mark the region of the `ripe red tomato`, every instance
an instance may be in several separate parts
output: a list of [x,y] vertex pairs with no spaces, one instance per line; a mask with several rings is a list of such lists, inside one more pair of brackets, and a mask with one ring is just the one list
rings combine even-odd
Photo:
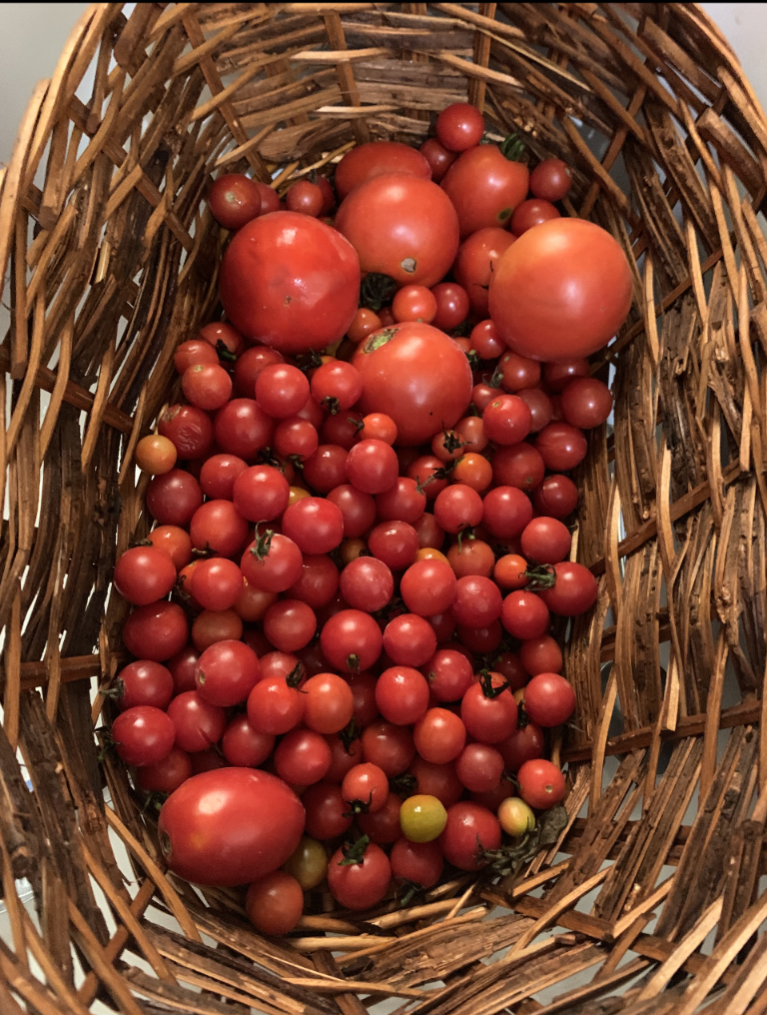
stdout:
[[239,567],[231,560],[221,557],[213,557],[197,561],[190,580],[188,590],[193,598],[203,609],[219,611],[227,610],[235,605],[243,589],[243,576]]
[[248,537],[248,523],[230,501],[222,499],[208,501],[198,508],[190,521],[190,534],[193,546],[197,549],[211,551],[223,557],[231,557],[242,551]]
[[398,665],[384,670],[379,677],[376,685],[375,696],[376,702],[383,717],[393,724],[405,726],[417,722],[426,712],[429,702],[429,687],[427,681],[419,671],[406,665]]
[[428,680],[431,692],[438,701],[453,702],[460,700],[473,681],[473,671],[471,663],[463,653],[451,647],[443,647],[438,649],[428,662],[422,667],[422,671]]
[[551,202],[559,201],[566,196],[572,183],[572,174],[570,169],[561,159],[551,158],[543,161],[532,172],[530,178],[530,190],[536,197]]
[[291,730],[282,738],[273,755],[276,773],[291,786],[306,786],[318,782],[324,778],[330,766],[331,760],[331,750],[324,737],[314,731],[302,728]]
[[526,590],[519,590],[511,593],[504,599],[501,620],[504,627],[512,636],[521,640],[540,637],[548,630],[550,620],[549,611],[542,596]]
[[246,548],[241,559],[240,567],[249,585],[264,592],[275,593],[287,591],[302,575],[303,557],[301,551],[294,541],[286,536],[268,529],[263,533],[257,532],[257,539]]
[[205,701],[223,708],[227,708],[244,702],[260,677],[260,667],[256,653],[243,642],[231,640],[223,640],[215,643],[203,651],[198,661],[195,678],[198,693]]
[[524,698],[525,711],[533,722],[544,728],[560,725],[568,720],[576,708],[576,696],[571,684],[563,677],[555,673],[542,672],[534,676],[525,687]]
[[189,631],[186,616],[182,608],[178,604],[162,601],[139,607],[130,614],[123,625],[122,636],[124,645],[133,656],[158,662],[164,662],[182,650],[187,643]]
[[360,556],[345,567],[340,577],[340,593],[351,608],[370,613],[374,613],[388,604],[394,592],[394,580],[391,570],[384,562],[373,557]]
[[247,714],[250,723],[257,732],[274,735],[281,735],[296,727],[302,719],[305,705],[303,696],[297,688],[289,685],[284,677],[275,676],[261,679],[252,689],[247,700]]
[[118,707],[121,711],[140,705],[151,706],[164,710],[170,701],[174,691],[173,677],[169,669],[159,663],[148,660],[136,660],[125,667],[118,673],[115,683],[115,687],[118,693],[117,701]]
[[454,282],[443,282],[433,287],[431,291],[437,304],[437,310],[432,322],[435,327],[449,333],[457,328],[465,321],[470,309],[470,302],[467,292],[461,285]]
[[190,755],[174,746],[168,755],[160,761],[152,765],[141,766],[136,772],[136,782],[138,787],[147,792],[171,793],[193,774],[192,763]]
[[344,155],[335,168],[334,183],[340,202],[353,190],[370,179],[384,174],[403,173],[430,180],[432,175],[431,168],[426,158],[419,151],[401,142],[377,141],[356,146]]
[[436,634],[427,620],[415,614],[403,614],[394,618],[387,624],[383,634],[383,647],[386,653],[394,663],[407,667],[417,667],[426,663],[436,651],[437,643]]
[[522,552],[530,561],[534,561],[539,564],[553,564],[565,559],[570,553],[572,538],[570,531],[562,522],[554,518],[545,516],[540,516],[531,520],[521,534],[520,541]]
[[389,792],[388,780],[382,769],[376,765],[368,762],[363,762],[350,769],[344,777],[341,787],[341,792],[344,800],[351,805],[355,812],[364,811],[373,813],[384,806]]
[[542,457],[547,468],[558,471],[567,471],[577,466],[584,459],[588,449],[588,444],[581,430],[565,422],[551,422],[538,433],[535,445]]
[[582,357],[577,359],[569,359],[556,362],[546,362],[543,369],[543,377],[547,389],[554,393],[560,393],[573,379],[583,377],[587,379],[590,375],[590,366],[587,358]]
[[349,683],[333,673],[319,673],[308,679],[301,689],[305,698],[303,720],[310,730],[323,734],[337,733],[346,727],[351,720],[354,712],[354,697]]
[[492,686],[493,696],[486,694],[482,682],[478,681],[467,690],[461,702],[461,718],[469,735],[486,744],[495,744],[509,737],[517,725],[517,705],[509,690],[504,687],[505,681],[498,673],[491,673],[490,678]]
[[576,378],[569,382],[563,390],[561,398],[562,412],[566,421],[574,426],[587,429],[599,426],[607,420],[613,408],[613,398],[608,386],[598,379],[590,378]]
[[275,736],[257,732],[251,725],[246,714],[241,714],[232,719],[224,732],[221,743],[221,750],[229,764],[239,767],[257,767],[264,763],[270,756],[274,750]]
[[226,174],[217,178],[210,187],[208,198],[210,209],[213,216],[224,228],[232,230],[239,229],[261,213],[261,195],[256,183],[242,174]]
[[507,769],[510,773],[515,774],[525,762],[542,757],[545,747],[544,735],[541,728],[532,722],[528,722],[525,726],[516,730],[506,739],[495,745],[502,755]]
[[323,498],[306,497],[288,506],[282,517],[282,529],[285,536],[293,540],[303,553],[325,554],[339,546],[343,538],[343,516],[340,509],[330,501]]
[[351,825],[354,817],[349,811],[348,803],[343,798],[340,785],[329,783],[324,781],[308,786],[301,799],[306,811],[306,834],[321,841],[337,838],[345,833]]
[[438,764],[425,760],[421,755],[416,755],[410,767],[410,773],[416,780],[416,787],[414,792],[420,795],[427,795],[436,797],[446,809],[459,800],[463,793],[464,787],[456,775],[454,762]]
[[216,410],[225,404],[231,396],[232,382],[230,375],[224,368],[217,364],[196,364],[189,367],[182,377],[182,389],[185,396],[192,405],[207,411]]
[[521,490],[533,490],[542,482],[546,468],[544,460],[539,450],[529,443],[523,441],[518,444],[498,448],[493,458],[493,477],[496,484],[506,486],[515,487]]
[[430,708],[414,726],[414,742],[419,755],[426,761],[439,765],[443,765],[454,760],[460,753],[465,745],[467,730],[461,717],[448,709],[440,708]]
[[320,640],[322,650],[330,666],[342,673],[369,670],[379,658],[383,644],[383,637],[380,628],[374,618],[368,614],[358,610],[342,610],[326,621],[322,629]]
[[448,809],[447,825],[438,840],[444,856],[450,863],[464,871],[477,871],[485,864],[480,855],[484,849],[491,850],[497,849],[501,843],[501,828],[496,816],[484,807],[471,801],[460,801]]
[[[391,173],[369,179],[354,190],[342,203],[336,215],[335,226],[359,254],[360,268],[365,273],[382,273],[396,280],[399,285],[418,284],[431,287],[442,279],[452,264],[458,249],[459,235],[458,221],[454,207],[444,192],[429,179],[398,173]],[[371,222],[376,222],[376,229],[371,228]]]
[[361,743],[364,760],[379,767],[390,778],[401,774],[407,770],[415,756],[415,747],[412,732],[408,726],[400,726],[393,723],[379,720],[371,723],[362,732]]
[[154,477],[147,488],[146,503],[150,514],[162,525],[187,526],[195,512],[203,504],[203,493],[197,480],[188,471],[175,468],[168,472]]
[[400,584],[400,594],[408,610],[423,617],[428,617],[442,613],[450,607],[455,596],[456,586],[456,576],[451,567],[443,561],[432,559],[424,559],[412,564],[402,576]]
[[383,807],[373,813],[360,813],[357,817],[357,822],[362,833],[368,836],[371,842],[381,845],[390,844],[397,841],[401,837],[400,820],[401,797],[390,791]]
[[287,210],[315,217],[319,216],[322,210],[324,202],[324,196],[322,190],[316,185],[307,180],[301,180],[291,185],[286,194],[285,198]]
[[329,861],[327,876],[329,889],[334,898],[343,906],[350,909],[361,910],[372,907],[382,900],[388,888],[391,878],[391,870],[388,858],[381,848],[372,842],[365,847],[363,857],[359,861],[348,863],[342,846],[335,852]]
[[153,546],[138,546],[124,552],[117,561],[114,572],[114,584],[120,594],[132,604],[143,606],[164,598],[172,589],[176,581],[176,569],[173,562],[167,554]]
[[169,525],[155,527],[146,538],[156,547],[169,555],[177,572],[189,564],[192,558],[192,546],[189,534],[179,526]]
[[562,562],[554,565],[555,582],[551,588],[542,590],[539,594],[544,603],[552,612],[562,616],[577,616],[589,610],[598,598],[598,584],[589,569],[580,564],[572,562]]
[[493,789],[499,783],[504,769],[504,759],[497,749],[485,744],[475,742],[465,746],[455,763],[457,776],[464,786],[472,792],[487,792]]
[[458,624],[468,628],[486,628],[500,617],[502,606],[502,595],[498,587],[491,579],[478,575],[467,575],[457,580],[455,597],[452,607],[453,614]]
[[437,118],[435,127],[438,139],[447,150],[457,152],[463,152],[479,144],[484,132],[484,121],[482,115],[476,107],[468,103],[453,103],[441,111]]
[[[472,310],[477,314],[486,316],[488,305],[488,288],[497,262],[506,249],[515,241],[515,236],[496,225],[478,230],[467,237],[460,246],[453,269],[456,280],[467,292]],[[504,343],[499,342],[499,350],[491,356],[481,358],[493,358],[503,351]]]
[[484,431],[488,438],[497,444],[506,446],[520,443],[529,434],[532,423],[532,415],[528,406],[519,396],[511,394],[504,394],[490,401],[485,408],[482,416]]
[[177,695],[168,706],[168,715],[172,720],[175,730],[175,744],[183,750],[192,753],[203,751],[219,741],[226,727],[226,715],[224,709],[206,701],[195,691],[187,691]]
[[398,290],[392,303],[392,312],[397,322],[411,322],[431,323],[437,312],[437,301],[431,290],[421,285],[407,285]]
[[368,536],[368,548],[371,554],[387,565],[391,570],[398,571],[407,568],[414,562],[418,551],[418,537],[415,528],[406,522],[397,520],[383,522],[372,529]]
[[535,387],[518,391],[519,396],[527,405],[530,410],[532,419],[530,433],[537,433],[553,420],[554,410],[552,400],[542,389]]
[[339,584],[339,577],[338,570],[332,559],[328,555],[319,554],[315,555],[305,555],[303,559],[301,574],[297,581],[288,590],[290,598],[299,600],[307,604],[314,610],[320,609],[331,601],[337,592]]
[[616,240],[599,226],[581,219],[560,218],[528,230],[498,261],[489,290],[489,311],[502,337],[513,350],[532,359],[554,361],[589,355],[604,346],[623,324],[631,304],[632,276],[625,254]]
[[398,520],[414,525],[424,513],[427,501],[424,493],[418,490],[417,484],[413,479],[403,476],[398,476],[394,484],[387,490],[376,496],[375,503],[376,509],[379,519],[383,521]]
[[563,656],[559,645],[553,637],[545,635],[539,638],[531,639],[522,642],[520,649],[520,661],[529,675],[533,676],[541,672],[560,673],[563,665]]
[[126,764],[135,766],[152,765],[159,763],[169,754],[174,745],[175,737],[174,724],[167,714],[155,706],[142,705],[129,708],[116,717],[110,731],[118,754]]
[[275,935],[286,934],[296,926],[303,912],[304,900],[303,890],[296,878],[281,870],[277,870],[251,883],[246,894],[245,907],[249,918],[254,927],[261,933]]
[[357,312],[360,276],[358,259],[352,246],[339,232],[315,218],[292,212],[277,212],[249,223],[237,232],[224,254],[220,278],[221,299],[228,317],[244,335],[284,352],[297,353],[313,348],[318,350],[341,338]]
[[518,769],[517,776],[520,795],[524,801],[532,807],[539,809],[547,809],[552,807],[563,799],[566,791],[565,779],[560,769],[550,761],[540,758],[527,761]]
[[511,222],[511,231],[518,237],[529,230],[547,221],[560,218],[560,213],[556,207],[547,200],[535,199],[529,199],[521,203],[514,212]]
[[271,644],[281,652],[296,652],[308,645],[316,632],[317,620],[314,612],[308,604],[299,600],[285,598],[275,603],[268,609],[263,622],[263,632]]
[[258,404],[253,398],[238,398],[231,400],[216,412],[214,423],[214,433],[216,442],[222,451],[235,455],[247,461],[252,460],[259,452],[270,444],[274,430],[274,421]]
[[213,443],[214,433],[210,416],[203,410],[193,405],[172,405],[163,412],[159,420],[158,427],[160,435],[170,439],[176,448],[179,458],[190,460],[205,458]]
[[436,841],[421,843],[413,842],[403,837],[394,842],[390,856],[392,878],[401,879],[419,885],[423,888],[430,888],[438,882],[443,870],[444,862],[441,848]]
[[166,801],[160,813],[158,826],[161,849],[170,869],[183,878],[201,885],[235,886],[253,881],[277,869],[295,851],[304,829],[305,815],[301,802],[283,781],[264,771],[232,767],[204,773],[187,780]]
[[514,486],[499,485],[489,492],[484,499],[482,521],[490,533],[499,539],[512,539],[520,535],[532,519],[533,510],[531,502],[525,493]]
[[441,144],[437,138],[428,138],[420,147],[419,151],[423,154],[430,166],[432,178],[435,183],[440,183],[448,170],[458,156],[458,153],[449,151]]
[[495,145],[479,145],[464,152],[450,168],[441,185],[456,209],[460,226],[460,234],[463,238],[480,229],[507,226],[514,210],[527,196],[529,177],[529,171],[525,164],[507,159]]
[[347,456],[345,465],[347,481],[355,488],[372,495],[381,494],[391,489],[397,482],[399,464],[396,453],[390,445],[380,440],[362,440],[351,448]]

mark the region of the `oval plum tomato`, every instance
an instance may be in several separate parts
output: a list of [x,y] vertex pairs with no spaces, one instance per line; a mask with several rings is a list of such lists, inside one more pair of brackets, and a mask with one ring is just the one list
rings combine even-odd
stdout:
[[373,495],[381,494],[392,488],[397,481],[399,464],[396,453],[391,446],[380,440],[363,440],[351,448],[346,459],[346,478],[351,485],[365,493]]
[[451,152],[442,145],[437,138],[428,138],[419,148],[420,153],[425,157],[431,168],[431,178],[436,183],[440,183],[448,170],[458,156],[458,152]]
[[319,350],[342,337],[356,314],[360,277],[359,261],[352,245],[337,230],[310,216],[287,211],[258,218],[237,232],[225,252],[220,274],[220,294],[227,316],[245,336],[286,353],[297,353],[312,349]]
[[200,485],[193,475],[183,469],[172,469],[162,475],[153,477],[146,489],[146,505],[150,515],[161,525],[169,525],[188,526],[193,516],[203,501],[203,494]]
[[243,575],[237,564],[227,558],[213,557],[198,561],[190,581],[189,590],[192,596],[200,606],[207,610],[221,611],[227,610],[235,605],[243,589]]
[[213,444],[214,432],[210,416],[203,410],[193,405],[173,405],[166,409],[160,417],[158,424],[159,433],[172,441],[181,459],[193,460],[205,457]]
[[256,380],[261,371],[267,366],[284,362],[284,358],[280,352],[267,346],[258,345],[247,349],[237,359],[234,365],[234,388],[238,396],[249,398],[254,398]]
[[456,577],[450,565],[438,560],[420,560],[410,566],[403,575],[400,584],[400,594],[408,610],[423,617],[427,617],[442,613],[450,607],[455,596],[456,584]]
[[402,614],[389,621],[383,632],[383,647],[386,653],[394,663],[407,667],[417,667],[426,663],[436,651],[437,643],[435,632],[426,619],[414,614]]
[[[360,267],[364,273],[379,273],[391,276],[399,285],[420,284],[430,288],[442,279],[453,263],[459,244],[458,220],[453,205],[444,192],[429,179],[398,173],[390,173],[370,179],[358,187],[342,202],[335,219],[335,227],[352,245],[359,255]],[[371,221],[376,223],[375,229],[370,228]]]
[[484,430],[489,440],[501,445],[513,445],[523,441],[530,431],[532,423],[532,415],[526,403],[516,395],[505,394],[493,399],[485,408],[482,415]]
[[275,743],[275,736],[257,732],[251,725],[246,715],[242,714],[234,717],[229,723],[224,732],[221,743],[221,749],[224,756],[230,765],[241,767],[257,767],[264,763],[272,754]]
[[274,763],[277,775],[290,785],[297,786],[305,786],[313,784],[323,779],[331,764],[331,750],[323,736],[311,730],[299,728],[288,732],[281,740],[274,753]]
[[374,618],[362,611],[346,609],[334,614],[323,626],[320,638],[322,650],[331,667],[345,673],[369,670],[379,658],[383,645],[383,638],[381,630]]
[[437,301],[432,291],[422,285],[408,285],[399,289],[395,295],[392,305],[392,312],[397,322],[419,322],[428,324],[432,322],[437,312]]
[[432,287],[431,291],[436,300],[437,310],[432,322],[435,327],[449,333],[458,327],[465,321],[470,309],[470,302],[466,290],[459,284],[455,282],[444,282]]
[[223,557],[231,557],[242,551],[248,537],[248,523],[229,500],[220,499],[206,502],[194,514],[190,523],[190,536],[194,547],[199,550],[209,550]]
[[429,440],[445,427],[452,427],[464,414],[469,403],[472,386],[471,368],[460,347],[441,331],[429,325],[408,322],[373,334],[358,347],[352,362],[362,375],[363,391],[358,406],[363,413],[382,412],[390,416],[396,425],[399,445],[414,446]]
[[316,887],[324,880],[327,870],[328,862],[325,850],[321,843],[309,836],[303,835],[295,851],[282,866],[281,870],[293,876],[297,880],[303,891],[308,891]]
[[400,814],[401,798],[391,790],[383,807],[373,813],[366,813],[362,812],[356,817],[361,832],[369,838],[371,842],[381,845],[391,844],[399,839],[401,835],[400,822]]
[[173,722],[175,730],[175,744],[183,750],[192,753],[205,750],[219,741],[226,727],[226,715],[224,709],[205,701],[197,691],[187,691],[177,695],[169,704],[167,713]]
[[526,761],[543,757],[545,746],[544,736],[541,728],[532,722],[528,722],[525,726],[514,731],[511,736],[495,745],[503,756],[505,765],[508,771],[514,775]]
[[515,351],[532,359],[555,361],[587,356],[601,348],[612,338],[624,321],[631,305],[632,277],[626,257],[619,243],[607,232],[595,224],[577,218],[560,218],[531,229],[505,252],[497,263],[489,293],[489,313],[507,344]]
[[323,192],[319,187],[308,180],[300,180],[290,186],[285,196],[287,210],[315,217],[320,215],[324,202]]
[[198,661],[195,678],[198,693],[205,700],[224,709],[244,702],[260,677],[260,667],[256,653],[241,641],[225,640],[216,643],[206,649],[201,655]]
[[293,540],[303,553],[321,554],[328,553],[342,543],[344,525],[342,511],[332,502],[324,498],[308,497],[294,503],[285,510],[282,519],[282,528],[284,535]]
[[456,774],[464,786],[472,792],[488,792],[496,786],[501,778],[504,768],[504,761],[499,751],[492,746],[476,742],[466,745],[456,761]]
[[301,798],[306,811],[306,833],[316,839],[322,841],[337,838],[345,833],[351,825],[354,817],[342,795],[341,786],[323,781],[308,787]]
[[138,441],[134,454],[134,459],[137,466],[143,471],[151,475],[162,475],[174,468],[178,457],[178,453],[174,444],[169,439],[158,434],[150,434]]
[[560,725],[568,720],[576,708],[576,695],[570,683],[559,674],[543,672],[533,676],[525,688],[524,707],[527,714],[533,722],[544,728]]
[[[227,887],[245,884],[274,871],[295,851],[304,829],[305,815],[302,803],[282,780],[264,771],[231,767],[194,776],[181,785],[168,799],[161,810],[158,825],[160,844],[166,862],[174,873],[197,884]],[[221,863],[221,856],[226,856],[226,864]]]
[[501,827],[495,815],[485,807],[470,801],[460,801],[448,809],[446,826],[438,841],[446,860],[461,870],[476,871],[485,865],[482,856],[483,850],[495,850],[501,845]]
[[136,657],[162,663],[174,656],[183,649],[187,642],[189,633],[188,623],[183,610],[178,604],[161,601],[136,608],[128,617],[124,623],[122,631],[122,640],[128,651]]
[[568,192],[572,183],[572,174],[570,168],[561,159],[550,158],[541,162],[532,172],[530,178],[530,189],[534,196],[550,202],[554,202],[562,200]]
[[511,229],[515,236],[519,237],[530,229],[550,220],[561,218],[560,213],[556,207],[547,200],[533,198],[522,202],[514,212],[511,222]]
[[304,709],[304,698],[297,688],[289,685],[284,677],[266,677],[254,685],[247,699],[247,713],[250,724],[257,732],[278,735],[289,732],[302,720]]
[[426,158],[414,148],[400,142],[384,141],[377,141],[359,145],[347,152],[336,166],[334,179],[336,191],[340,202],[353,190],[370,179],[385,174],[400,173],[416,176],[430,181],[432,175],[430,166]]
[[[492,226],[476,230],[461,243],[453,268],[453,273],[457,281],[467,293],[472,309],[476,314],[486,316],[488,307],[488,289],[495,265],[500,257],[511,244],[515,242],[515,237],[507,230],[496,226]],[[500,350],[493,355],[497,356],[505,347],[505,343],[499,340]],[[492,356],[483,356],[480,352],[481,358],[495,358]]]
[[371,763],[363,762],[349,770],[343,780],[341,787],[342,798],[350,805],[352,810],[356,813],[363,811],[373,813],[384,806],[389,792],[388,780],[382,769]]
[[590,374],[590,366],[587,358],[583,357],[575,359],[570,359],[554,362],[548,362],[544,364],[543,373],[544,381],[547,389],[554,393],[561,393],[568,384],[575,378],[588,378]]
[[589,429],[600,425],[608,419],[613,407],[613,398],[608,386],[596,378],[577,378],[569,382],[562,392],[562,410],[565,420],[574,426],[584,429]]
[[375,697],[379,710],[383,717],[393,724],[405,726],[415,723],[426,712],[429,702],[429,686],[422,674],[414,668],[402,664],[384,670],[379,677],[376,686]]
[[120,711],[140,705],[151,706],[164,710],[172,698],[174,691],[173,677],[169,669],[157,662],[149,660],[136,660],[125,667],[118,673],[114,685],[117,692],[117,703]]
[[378,766],[389,777],[395,777],[406,771],[413,761],[416,751],[410,727],[379,720],[371,723],[362,732],[361,743],[364,760]]
[[454,760],[462,751],[466,741],[467,730],[462,718],[450,710],[442,708],[430,708],[415,725],[413,734],[415,745],[419,755],[426,761],[439,765],[443,765]]
[[432,887],[437,884],[442,874],[444,862],[441,850],[437,842],[413,842],[403,837],[394,843],[390,855],[390,860],[392,877],[418,885],[425,889]]
[[429,682],[431,692],[438,701],[453,702],[460,700],[473,681],[473,672],[472,665],[464,654],[450,647],[440,647],[422,669]]
[[374,614],[389,603],[394,592],[394,580],[391,570],[384,562],[373,557],[361,556],[348,564],[341,573],[339,586],[341,594],[351,608]]
[[281,870],[277,870],[251,883],[246,894],[245,907],[248,917],[255,928],[263,934],[278,935],[286,934],[296,926],[303,912],[304,900],[303,890],[297,879]]
[[250,585],[264,592],[277,593],[286,591],[301,577],[303,559],[301,551],[294,541],[286,536],[268,529],[263,532],[257,532],[257,539],[246,548],[241,559],[240,566],[243,574]]
[[124,552],[117,561],[114,571],[114,584],[121,596],[134,605],[145,606],[163,598],[171,591],[176,581],[176,569],[168,554],[152,546],[138,546]]
[[463,238],[483,228],[507,226],[515,209],[526,197],[528,192],[529,172],[525,164],[510,160],[494,145],[488,144],[475,147],[463,153],[450,168],[441,185],[456,209],[460,226],[460,234]]
[[194,773],[190,756],[179,748],[173,747],[168,755],[160,761],[152,765],[143,766],[138,769],[136,775],[136,783],[139,788],[147,792],[171,793]]
[[510,593],[504,600],[501,617],[501,621],[506,630],[514,637],[523,640],[540,637],[545,634],[548,629],[550,620],[549,611],[546,604],[541,595],[525,590],[519,590]]
[[521,766],[517,773],[520,796],[529,806],[543,810],[551,808],[564,798],[566,790],[565,779],[560,769],[550,761],[541,758],[527,761]]
[[535,445],[542,457],[547,468],[558,471],[568,471],[576,467],[585,457],[588,447],[587,441],[581,430],[567,423],[561,422],[552,422],[542,429],[538,434]]
[[[505,688],[505,681],[498,673],[491,673],[487,679],[475,683],[466,691],[461,702],[461,718],[469,735],[486,744],[496,744],[511,735],[517,724],[517,705],[509,690]],[[490,694],[486,693],[486,689],[490,690]]]
[[531,520],[520,535],[520,543],[522,552],[528,559],[539,564],[553,564],[565,559],[570,553],[572,538],[570,531],[562,522],[554,518],[543,516],[539,516]]
[[304,713],[303,720],[308,728],[321,734],[337,733],[348,725],[354,713],[354,696],[348,683],[340,677],[331,673],[319,673],[307,680],[301,689],[304,696]]
[[170,752],[174,745],[175,737],[174,724],[167,714],[155,706],[141,705],[129,708],[119,714],[112,724],[111,732],[118,755],[126,764],[134,766],[153,765],[163,760]]
[[522,490],[534,490],[543,480],[546,468],[543,457],[538,449],[525,441],[518,444],[498,448],[493,458],[493,477],[496,484],[513,487]]
[[232,173],[218,177],[211,186],[208,195],[209,206],[213,216],[225,229],[236,230],[261,214],[261,196],[257,185],[245,175]]
[[342,846],[334,853],[329,862],[327,875],[328,887],[332,895],[340,905],[352,910],[363,910],[374,906],[384,898],[391,879],[391,870],[388,858],[381,848],[372,842],[365,845],[366,837],[359,841],[363,844],[364,852],[360,859],[353,859]]
[[513,486],[498,485],[484,497],[482,521],[490,533],[498,539],[512,539],[520,535],[532,519],[533,509],[530,500],[523,491]]
[[239,398],[231,400],[216,412],[214,423],[214,433],[216,442],[222,451],[235,455],[247,461],[251,460],[271,442],[274,430],[274,420],[268,416],[253,398]]
[[552,612],[562,616],[576,616],[586,612],[594,605],[598,596],[598,584],[590,570],[582,565],[574,562],[561,562],[554,565],[554,584],[549,588],[541,590],[539,594],[544,603]]

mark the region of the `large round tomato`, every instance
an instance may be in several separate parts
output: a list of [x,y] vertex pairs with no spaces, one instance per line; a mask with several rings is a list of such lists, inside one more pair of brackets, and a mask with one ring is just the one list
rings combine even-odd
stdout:
[[463,153],[449,169],[442,183],[442,187],[456,209],[460,225],[462,239],[480,229],[507,226],[515,209],[528,195],[529,170],[525,164],[507,159],[495,145],[486,144],[474,147]]
[[359,256],[361,271],[368,273],[382,273],[396,280],[400,285],[417,284],[430,287],[441,281],[455,259],[459,243],[458,219],[452,203],[443,191],[429,179],[397,172],[371,178],[354,190],[342,203],[335,220],[336,227],[352,244]]
[[547,222],[528,231],[506,250],[496,264],[489,292],[489,312],[502,337],[515,352],[532,359],[550,361],[570,360],[587,356],[601,348],[611,339],[623,322],[630,308],[632,293],[632,276],[626,257],[617,241],[601,227],[580,219],[562,218]]
[[434,327],[416,322],[408,322],[372,333],[358,348],[352,362],[362,376],[363,392],[358,405],[362,413],[383,412],[393,419],[397,427],[399,444],[406,446],[419,445],[429,440],[444,428],[451,428],[464,414],[471,398],[472,374],[468,360],[456,342]]
[[245,884],[275,870],[288,859],[297,847],[304,830],[305,815],[303,806],[291,789],[279,778],[261,770],[230,767],[202,773],[187,780],[165,801],[159,817],[160,844],[170,869],[183,878],[198,884],[224,887]]
[[347,152],[336,166],[334,180],[339,200],[343,200],[354,189],[371,178],[385,174],[396,173],[403,173],[431,180],[432,172],[429,162],[418,150],[400,142],[388,141],[377,141],[360,145]]
[[322,348],[342,337],[357,312],[360,276],[358,259],[352,246],[335,230],[313,217],[293,212],[276,212],[255,219],[237,232],[226,251],[221,267],[220,294],[228,318],[248,338],[289,353]]

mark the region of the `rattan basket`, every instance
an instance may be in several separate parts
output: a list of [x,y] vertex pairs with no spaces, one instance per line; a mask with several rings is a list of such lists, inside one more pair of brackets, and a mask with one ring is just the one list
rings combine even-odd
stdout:
[[[2,182],[0,252],[12,324],[1,345],[5,413],[0,431],[0,483],[6,506],[0,553],[0,623],[4,628],[0,746],[0,867],[12,942],[0,944],[0,1013],[97,1011],[361,1015],[378,1005],[432,1015],[491,1015],[496,1012],[752,1013],[767,1011],[766,916],[767,725],[764,719],[767,364],[767,248],[759,212],[767,192],[767,120],[731,49],[701,9],[691,4],[178,4],[138,4],[126,20],[119,4],[95,4],[80,18],[51,79],[35,90]],[[440,108],[467,97],[483,111],[490,130],[523,134],[533,159],[558,154],[575,168],[568,213],[594,219],[620,239],[635,270],[635,302],[628,323],[593,368],[615,379],[615,434],[594,430],[581,475],[577,557],[600,577],[600,602],[571,632],[565,666],[580,700],[574,727],[557,751],[569,766],[568,822],[556,841],[511,879],[460,878],[434,890],[414,908],[349,915],[320,894],[291,938],[267,941],[248,928],[237,892],[195,889],[165,872],[153,827],[121,766],[95,743],[106,688],[121,663],[122,604],[108,593],[115,556],[148,530],[131,453],[173,391],[173,349],[217,312],[216,266],[227,234],[215,226],[202,199],[212,174],[243,170],[278,188],[331,162],[356,143],[383,137],[421,143]],[[19,878],[29,879],[35,905],[21,904]]]

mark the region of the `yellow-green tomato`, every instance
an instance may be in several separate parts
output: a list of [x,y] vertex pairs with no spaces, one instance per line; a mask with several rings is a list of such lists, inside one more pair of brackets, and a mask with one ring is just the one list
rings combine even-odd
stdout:
[[326,874],[328,863],[326,851],[320,842],[304,834],[301,838],[295,851],[282,866],[283,871],[293,876],[305,892],[318,886],[323,880]]
[[400,823],[403,834],[409,841],[421,843],[431,842],[441,834],[445,827],[447,820],[447,812],[439,799],[433,796],[425,794],[417,794],[406,799],[403,803],[400,810]]
[[510,797],[502,801],[498,809],[497,816],[503,831],[510,835],[518,837],[535,828],[535,815],[531,808],[521,799],[517,797]]

